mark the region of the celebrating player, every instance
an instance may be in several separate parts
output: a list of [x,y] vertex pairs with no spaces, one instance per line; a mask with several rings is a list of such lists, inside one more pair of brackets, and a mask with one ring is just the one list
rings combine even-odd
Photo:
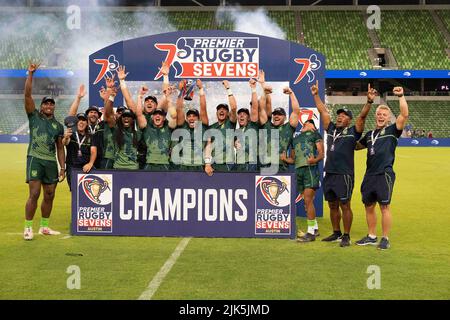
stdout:
[[[55,100],[51,97],[45,97],[42,99],[39,112],[36,110],[34,101],[32,97],[32,82],[34,73],[40,65],[30,62],[28,69],[28,75],[25,84],[24,97],[25,95],[25,110],[29,119],[30,139],[27,155],[27,162],[26,181],[29,186],[29,195],[25,209],[25,227],[23,236],[25,240],[33,240],[33,220],[37,207],[37,203],[40,196],[41,186],[44,194],[41,206],[41,212],[42,216],[40,224],[39,234],[48,235],[57,235],[61,233],[49,228],[49,220],[51,213],[56,188],[58,181],[62,181],[65,176],[65,161],[64,148],[62,142],[64,131],[63,125],[54,118]],[[61,169],[59,175],[55,154],[57,154],[58,161]]]
[[382,215],[382,237],[378,245],[378,249],[384,250],[390,247],[388,235],[390,231],[392,220],[390,206],[395,179],[395,175],[393,167],[398,139],[401,135],[409,116],[408,105],[404,95],[404,91],[402,87],[394,87],[393,94],[399,98],[400,112],[394,124],[390,124],[391,111],[389,107],[385,105],[379,105],[376,110],[376,128],[366,133],[364,137],[360,140],[357,147],[358,149],[367,148],[367,153],[366,172],[361,187],[362,199],[365,206],[368,229],[368,235],[355,243],[360,246],[377,244],[376,227],[377,221],[375,209],[376,203],[378,202]]
[[[367,101],[357,118],[354,125],[350,127],[353,116],[351,110],[344,108],[337,110],[337,118],[336,123],[332,122],[329,112],[319,96],[318,80],[316,84],[311,87],[311,91],[317,108],[320,114],[323,127],[327,133],[327,156],[324,170],[326,173],[323,182],[323,189],[325,199],[328,203],[333,230],[333,234],[323,239],[322,241],[341,241],[340,246],[345,247],[350,245],[350,231],[353,218],[353,214],[351,208],[351,198],[353,190],[354,180],[354,152],[356,144],[364,130],[365,120],[370,110],[372,104],[376,96],[376,90],[368,86]],[[342,211],[343,215],[344,235],[341,234],[340,223],[341,217],[339,207]]]

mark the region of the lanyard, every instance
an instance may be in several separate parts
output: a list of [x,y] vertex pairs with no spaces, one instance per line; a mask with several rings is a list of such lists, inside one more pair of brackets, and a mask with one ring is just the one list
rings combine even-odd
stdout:
[[372,145],[372,149],[374,146],[376,141],[382,130],[381,128],[380,130],[374,138],[374,132],[375,130],[371,132],[371,137]]
[[89,130],[92,135],[95,134],[95,133],[97,129],[97,125],[94,125],[92,129],[91,125],[88,125]]
[[80,141],[79,137],[78,132],[76,132],[77,143],[78,143],[79,149],[78,153],[80,154],[81,152],[81,147],[86,137],[85,135],[81,141]]
[[335,142],[337,139],[337,138],[341,136],[343,132],[346,128],[343,129],[340,133],[336,135],[337,128],[335,128],[332,136],[333,141],[332,144],[330,151],[334,151],[335,147]]

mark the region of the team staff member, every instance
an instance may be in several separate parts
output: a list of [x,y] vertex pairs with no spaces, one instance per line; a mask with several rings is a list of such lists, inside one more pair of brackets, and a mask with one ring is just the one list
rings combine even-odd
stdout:
[[[227,139],[227,130],[233,130],[236,128],[237,114],[236,115],[237,105],[236,100],[232,92],[228,81],[224,80],[222,83],[228,94],[228,100],[230,107],[224,103],[217,105],[216,110],[217,122],[211,125],[209,129],[215,129],[219,130],[222,137],[222,143],[221,145],[216,141],[212,137],[208,139],[205,149],[205,171],[210,177],[214,171],[225,172],[229,172],[233,170],[234,164],[234,142]],[[212,147],[214,143],[214,152],[212,152]],[[230,163],[229,158],[233,159]]]
[[[357,142],[361,137],[364,130],[365,120],[369,112],[377,92],[368,84],[367,101],[355,121],[355,125],[351,126],[353,115],[350,109],[344,108],[337,110],[337,118],[336,123],[331,122],[331,117],[326,107],[319,97],[318,80],[316,84],[311,87],[311,91],[317,108],[320,114],[323,127],[327,133],[327,154],[324,171],[326,172],[323,182],[323,190],[325,199],[328,203],[330,211],[330,217],[333,229],[333,234],[321,240],[326,242],[340,241],[340,247],[346,247],[350,245],[350,233],[353,217],[353,213],[351,207],[351,198],[353,190],[354,180],[354,152]],[[342,209],[343,217],[344,233],[343,236],[340,227],[341,214],[338,208]]]
[[382,215],[382,237],[378,245],[378,249],[384,250],[389,248],[390,244],[388,236],[391,228],[392,219],[391,215],[390,206],[395,179],[395,175],[393,167],[398,139],[401,135],[409,116],[408,105],[404,96],[404,91],[402,87],[394,87],[393,92],[399,99],[400,109],[400,113],[394,124],[390,124],[391,109],[385,105],[379,105],[376,111],[376,128],[366,133],[364,137],[359,141],[357,149],[367,148],[367,153],[366,172],[361,187],[362,199],[365,206],[367,223],[368,223],[368,235],[355,243],[358,245],[377,245],[376,228],[377,221],[375,209],[376,203],[378,202]]
[[[251,102],[251,111],[247,108],[240,108],[237,113],[237,120],[239,124],[239,128],[235,130],[235,141],[236,153],[235,170],[239,172],[257,171],[257,166],[259,122],[258,107],[258,100],[256,88],[257,81],[253,79],[250,79],[249,84],[252,91]],[[257,138],[253,142],[250,138],[246,139],[245,133],[250,133],[250,136]]]
[[67,152],[66,159],[67,181],[71,191],[71,168],[80,168],[83,172],[88,173],[93,168],[97,153],[97,142],[95,138],[96,136],[91,134],[88,129],[88,120],[84,112],[77,115],[77,125],[76,123],[77,130],[73,133],[71,128],[66,128],[62,142],[66,147]]
[[[57,235],[61,233],[49,228],[49,220],[51,213],[56,188],[58,181],[63,181],[65,174],[65,161],[64,148],[62,142],[64,131],[63,125],[54,118],[55,102],[53,98],[45,96],[42,100],[39,111],[36,110],[34,101],[32,97],[32,82],[34,73],[40,65],[30,62],[28,69],[28,75],[25,84],[24,94],[25,102],[25,110],[29,120],[30,140],[27,153],[26,181],[29,186],[29,196],[26,203],[25,210],[25,226],[23,235],[25,240],[32,240],[34,236],[33,233],[33,220],[37,207],[37,203],[40,196],[41,187],[43,191],[43,200],[41,204],[41,212],[42,216],[40,224],[39,234],[48,235]],[[57,154],[58,161],[61,168],[59,174],[55,154]]]
[[[188,110],[184,116],[184,100],[182,95],[180,94],[177,100],[177,128],[181,129],[188,130],[190,139],[175,142],[172,151],[171,157],[172,161],[177,168],[182,171],[203,171],[203,149],[204,145],[202,137],[204,132],[207,130],[209,121],[207,112],[206,97],[204,90],[202,81],[197,79],[196,84],[199,90],[200,108],[200,112],[196,109],[192,108]],[[182,148],[183,152],[180,154],[176,154],[173,152],[178,144],[182,144]],[[195,130],[201,130],[202,134],[199,141],[195,139]],[[191,156],[187,156],[184,152],[184,150],[189,150]],[[179,161],[175,161],[175,157],[179,157]],[[180,89],[184,84],[180,83]],[[180,162],[179,166],[176,162]]]
[[[314,120],[310,119],[304,123],[300,133],[294,137],[292,143],[294,148],[291,153],[295,160],[296,175],[297,181],[297,192],[303,194],[305,210],[307,215],[307,232],[296,240],[299,242],[313,242],[318,234],[318,227],[314,203],[315,190],[319,188],[320,184],[320,174],[318,164],[324,157],[324,153],[323,140],[320,134],[315,127]],[[296,124],[291,123],[293,128]]]

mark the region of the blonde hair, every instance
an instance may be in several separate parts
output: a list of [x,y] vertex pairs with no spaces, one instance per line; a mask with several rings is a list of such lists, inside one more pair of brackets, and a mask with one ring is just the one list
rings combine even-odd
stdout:
[[375,112],[375,115],[380,109],[383,110],[387,110],[389,113],[389,117],[388,124],[392,124],[393,123],[393,119],[395,119],[395,116],[389,106],[381,104],[381,105],[378,106]]

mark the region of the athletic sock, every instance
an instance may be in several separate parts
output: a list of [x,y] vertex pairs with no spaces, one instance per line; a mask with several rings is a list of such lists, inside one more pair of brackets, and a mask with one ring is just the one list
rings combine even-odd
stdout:
[[340,236],[342,235],[342,232],[339,230],[336,231],[335,229],[334,234]]
[[319,229],[318,226],[317,220],[316,219],[312,220],[314,221],[314,229],[317,230]]
[[49,224],[49,218],[42,218],[44,217],[41,218],[40,227],[43,227],[48,228]]
[[315,225],[315,220],[307,220],[307,225],[308,227],[307,232],[313,235],[314,235]]
[[25,228],[32,228],[33,226],[33,220],[25,220]]
[[349,233],[344,233],[343,236],[345,236],[349,238],[350,238],[350,237]]
[[378,238],[376,237],[378,236],[374,235],[369,234],[369,236],[368,234],[369,238],[373,239]]

